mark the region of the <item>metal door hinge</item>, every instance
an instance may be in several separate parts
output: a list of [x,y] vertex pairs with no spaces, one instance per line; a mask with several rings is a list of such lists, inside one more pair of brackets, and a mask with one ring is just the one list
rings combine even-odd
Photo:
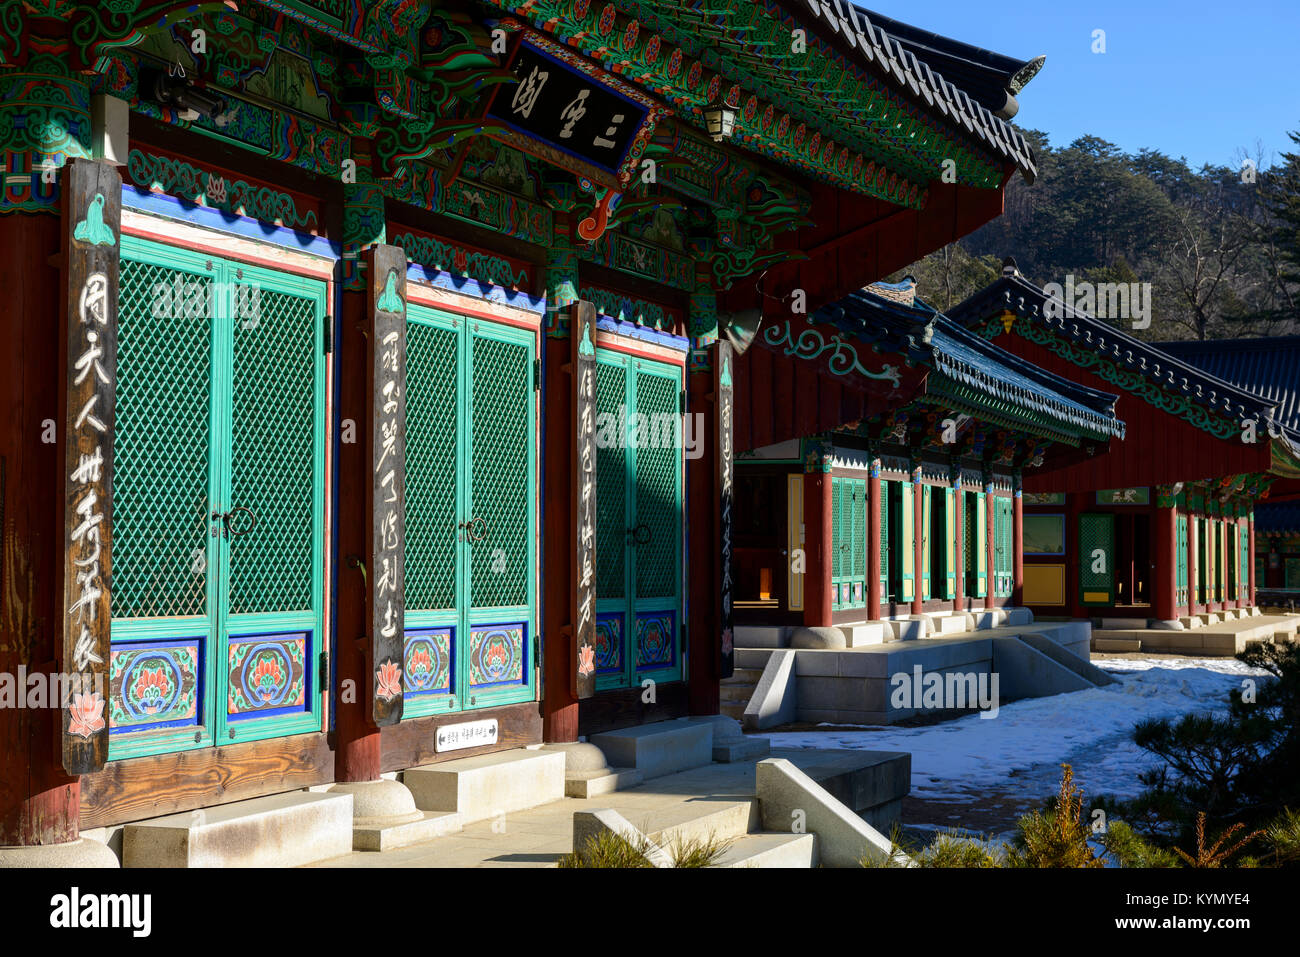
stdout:
[[688,405],[688,394],[686,390],[679,391],[679,413],[684,415],[687,411]]
[[541,358],[533,359],[533,387],[534,391],[540,391],[541,387]]
[[535,634],[533,640],[533,656],[534,666],[539,666],[541,657],[541,642],[540,635]]
[[318,690],[323,690],[329,685],[329,659],[327,653],[322,651],[319,655],[318,672],[318,679],[319,683]]
[[327,316],[324,324],[323,333],[323,344],[324,354],[328,355],[332,354],[333,348],[333,325],[332,318]]

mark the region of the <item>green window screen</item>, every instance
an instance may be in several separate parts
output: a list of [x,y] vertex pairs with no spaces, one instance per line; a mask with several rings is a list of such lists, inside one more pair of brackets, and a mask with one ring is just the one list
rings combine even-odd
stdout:
[[404,571],[407,612],[451,609],[456,606],[459,477],[457,439],[460,397],[457,367],[459,338],[457,332],[410,320],[407,327],[407,375],[406,498]]
[[258,302],[255,317],[245,318],[246,310],[232,309],[234,326],[232,379],[231,506],[250,508],[257,518],[250,533],[230,539],[230,609],[233,614],[311,610],[313,586],[313,552],[307,538],[313,531],[315,364],[319,341],[312,299],[261,289],[253,300],[247,287],[235,286],[236,303]]
[[156,288],[192,283],[196,301],[210,301],[213,279],[122,258],[120,268],[120,302],[118,318],[118,368],[113,495],[113,550],[115,567],[131,573],[114,575],[111,599],[114,618],[187,616],[207,614],[209,528],[210,414],[212,366],[209,314],[178,320],[153,308]]
[[472,488],[471,519],[486,522],[486,537],[474,544],[470,566],[471,605],[475,607],[521,606],[528,603],[529,561],[529,498],[533,488],[526,460],[521,454],[531,442],[529,407],[532,390],[531,351],[526,345],[475,335],[471,341],[473,379],[470,387],[472,406]]

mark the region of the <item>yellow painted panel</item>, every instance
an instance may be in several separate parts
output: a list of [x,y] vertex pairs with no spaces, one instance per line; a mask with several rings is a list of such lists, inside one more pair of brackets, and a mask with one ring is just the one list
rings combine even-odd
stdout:
[[1066,564],[1035,564],[1026,563],[1023,569],[1024,579],[1023,592],[1025,605],[1043,605],[1060,606],[1065,604],[1066,596]]
[[801,611],[804,607],[804,573],[794,572],[796,552],[804,548],[804,521],[803,478],[802,474],[788,475],[787,494],[787,532],[788,610]]
[[1111,599],[1109,592],[1084,591],[1082,600],[1086,603],[1108,603]]

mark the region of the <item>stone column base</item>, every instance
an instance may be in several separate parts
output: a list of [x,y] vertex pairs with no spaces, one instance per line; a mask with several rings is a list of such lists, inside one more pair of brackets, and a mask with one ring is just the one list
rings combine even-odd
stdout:
[[0,846],[0,869],[9,868],[120,868],[120,863],[117,857],[107,845],[91,839],[82,838],[76,841],[50,845]]
[[412,793],[406,786],[396,780],[382,779],[365,782],[339,782],[329,788],[329,793],[346,793],[353,795],[353,827],[379,827],[409,823],[422,819],[424,815],[416,806]]

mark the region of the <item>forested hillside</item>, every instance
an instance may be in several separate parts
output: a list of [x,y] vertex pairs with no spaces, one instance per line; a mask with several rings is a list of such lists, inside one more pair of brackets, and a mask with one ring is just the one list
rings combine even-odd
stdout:
[[1036,150],[1040,175],[1032,186],[1016,176],[1007,187],[1005,215],[967,237],[890,278],[916,275],[922,297],[940,309],[951,307],[995,278],[1004,256],[1014,256],[1022,273],[1040,285],[1090,282],[1150,283],[1150,326],[1134,329],[1131,322],[1117,321],[1130,334],[1152,340],[1262,336],[1300,332],[1300,132],[1289,134],[1297,149],[1265,171],[1257,171],[1261,160],[1242,156],[1235,167],[1205,167],[1194,172],[1183,162],[1151,149],[1128,155],[1099,137],[1084,137],[1064,148],[1053,148],[1041,132],[1026,131]]

